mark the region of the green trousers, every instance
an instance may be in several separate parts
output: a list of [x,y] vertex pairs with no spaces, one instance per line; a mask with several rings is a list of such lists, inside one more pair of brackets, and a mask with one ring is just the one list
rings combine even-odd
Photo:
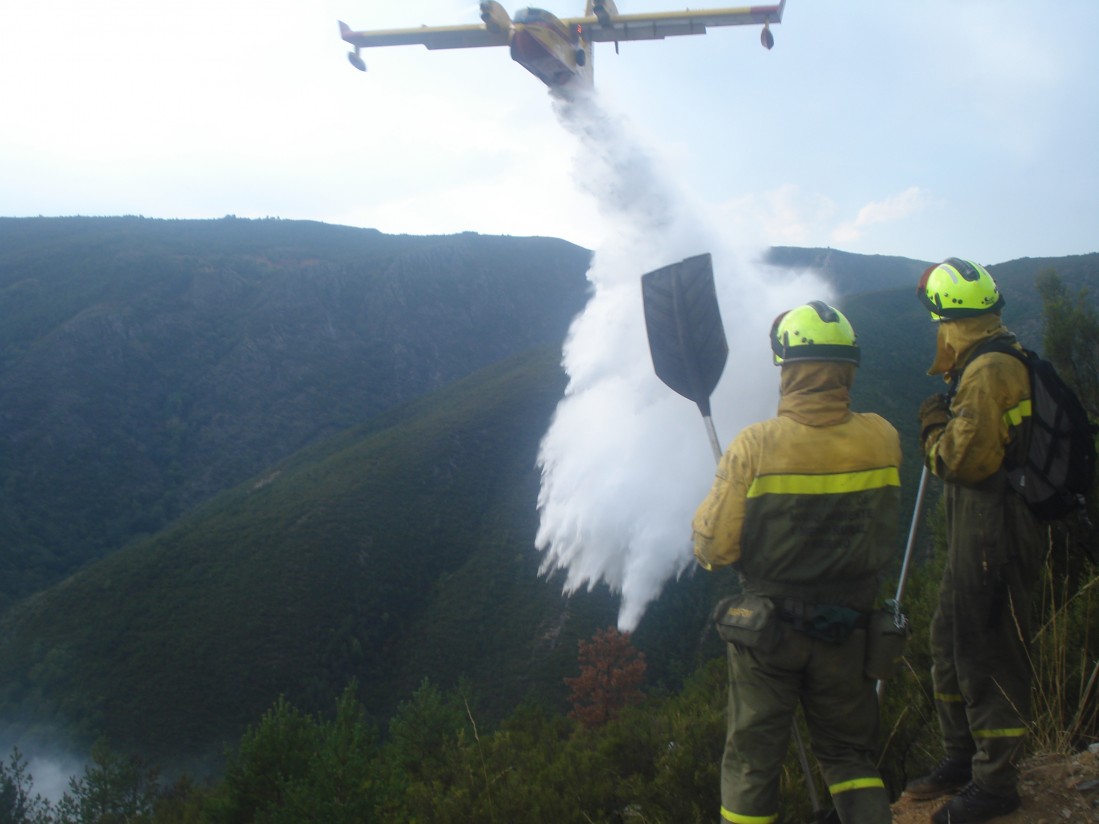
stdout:
[[1040,527],[1023,501],[994,478],[977,488],[946,484],[945,492],[948,557],[930,630],[935,702],[947,755],[956,760],[971,760],[974,780],[983,790],[995,793],[1014,791],[1017,779],[1017,767],[1030,717],[1031,664],[1030,653],[1030,602],[1039,574],[1042,545]]
[[859,628],[842,646],[812,639],[783,620],[777,649],[767,653],[727,644],[729,669],[728,736],[721,766],[722,819],[737,824],[768,824],[779,821],[779,776],[787,753],[796,706],[802,704],[810,733],[812,751],[818,762],[843,824],[886,824],[892,821],[888,795],[876,766],[879,735],[879,715],[874,683],[863,675],[866,633]]

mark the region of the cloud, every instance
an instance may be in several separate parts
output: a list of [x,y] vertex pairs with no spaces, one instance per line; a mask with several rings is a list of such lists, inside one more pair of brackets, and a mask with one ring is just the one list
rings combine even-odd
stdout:
[[879,201],[871,202],[860,209],[854,221],[842,224],[832,231],[832,240],[839,243],[851,242],[861,238],[865,229],[873,225],[897,222],[921,211],[929,205],[930,197],[926,191],[917,186],[912,186],[900,193]]
[[806,191],[795,184],[785,184],[773,189],[728,200],[714,207],[719,225],[726,226],[735,237],[755,240],[754,245],[760,248],[772,245],[821,245],[818,240],[826,235],[837,211],[836,204],[826,195]]
[[843,208],[828,195],[789,183],[772,189],[726,200],[712,207],[719,225],[727,228],[732,236],[752,239],[756,248],[779,245],[807,246],[811,247],[838,246],[849,249],[866,235],[872,234],[877,242],[882,240],[880,231],[869,231],[905,221],[936,204],[927,188],[911,186],[900,192],[862,206],[851,220],[842,220]]

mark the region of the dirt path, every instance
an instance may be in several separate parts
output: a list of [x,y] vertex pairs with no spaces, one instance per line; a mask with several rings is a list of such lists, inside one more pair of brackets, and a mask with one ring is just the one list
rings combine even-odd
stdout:
[[[1099,823],[1099,754],[1088,752],[1072,756],[1042,756],[1027,762],[1021,770],[1020,791],[1023,807],[1013,813],[993,820],[995,824],[1084,824]],[[902,798],[893,806],[894,824],[928,824],[931,815],[944,801],[914,802]]]

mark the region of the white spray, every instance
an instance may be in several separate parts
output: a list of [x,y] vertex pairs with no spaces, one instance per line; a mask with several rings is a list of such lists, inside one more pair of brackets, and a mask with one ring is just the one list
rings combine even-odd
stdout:
[[563,363],[570,380],[539,450],[542,483],[538,503],[541,518],[535,544],[544,554],[542,573],[564,571],[566,594],[602,583],[621,596],[618,629],[632,632],[665,585],[691,567],[690,519],[713,479],[714,458],[697,406],[666,387],[654,374],[645,331],[640,282],[643,273],[706,251],[713,255],[716,289],[730,351],[727,367],[713,397],[713,414],[719,436],[727,443],[745,424],[772,415],[777,401],[777,371],[771,363],[767,334],[773,318],[781,311],[815,298],[830,299],[826,285],[812,276],[766,278],[760,266],[749,268],[737,263],[733,240],[712,229],[681,191],[657,173],[655,163],[593,94],[554,104],[561,122],[581,141],[575,177],[598,202],[612,229],[596,250],[588,276],[594,291],[584,311],[574,321],[564,348]]

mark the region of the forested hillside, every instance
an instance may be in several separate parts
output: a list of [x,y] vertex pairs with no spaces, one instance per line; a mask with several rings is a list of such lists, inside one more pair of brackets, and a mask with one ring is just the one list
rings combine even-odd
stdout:
[[12,609],[0,623],[0,670],[8,674],[0,688],[6,717],[29,717],[94,738],[103,732],[133,748],[167,757],[216,752],[224,735],[231,740],[281,692],[302,707],[328,707],[350,679],[357,678],[372,710],[384,717],[425,678],[453,687],[456,673],[473,680],[498,717],[529,693],[553,703],[561,699],[561,678],[574,660],[577,633],[614,620],[609,598],[561,601],[558,590],[538,578],[533,536],[536,525],[536,447],[564,383],[553,347],[499,365],[307,450],[213,500],[154,538],[138,541]]
[[0,219],[0,419],[4,448],[0,453],[0,537],[8,555],[0,564],[0,605],[50,584],[141,534],[152,534],[202,501],[304,447],[495,362],[544,344],[558,345],[585,298],[589,252],[561,241],[535,238],[386,236],[374,231],[289,221],[163,221],[134,218]]
[[[411,238],[309,223],[227,220],[190,222],[76,218],[60,220],[0,220],[0,479],[0,589],[8,599],[0,623],[0,720],[27,742],[68,734],[82,747],[101,735],[116,746],[167,760],[216,758],[282,694],[305,713],[327,712],[349,683],[379,729],[426,681],[469,697],[486,729],[508,718],[522,701],[554,713],[563,709],[580,642],[614,621],[615,604],[603,589],[564,599],[556,583],[537,576],[536,448],[566,384],[558,362],[568,323],[585,301],[588,252],[556,240],[479,237]],[[923,375],[933,350],[934,328],[912,295],[921,262],[786,248],[771,265],[833,272],[864,351],[855,406],[879,411],[903,431],[909,504],[920,462],[912,451],[918,402],[942,385]],[[706,616],[729,577],[696,574],[671,584],[631,640],[647,656],[646,690],[673,697],[692,676],[712,688],[713,674],[695,674],[721,653]],[[992,268],[1008,298],[1005,320],[1030,346],[1041,349],[1042,311],[1034,277],[1054,267],[1073,294],[1099,276],[1099,255],[1002,263]]]

